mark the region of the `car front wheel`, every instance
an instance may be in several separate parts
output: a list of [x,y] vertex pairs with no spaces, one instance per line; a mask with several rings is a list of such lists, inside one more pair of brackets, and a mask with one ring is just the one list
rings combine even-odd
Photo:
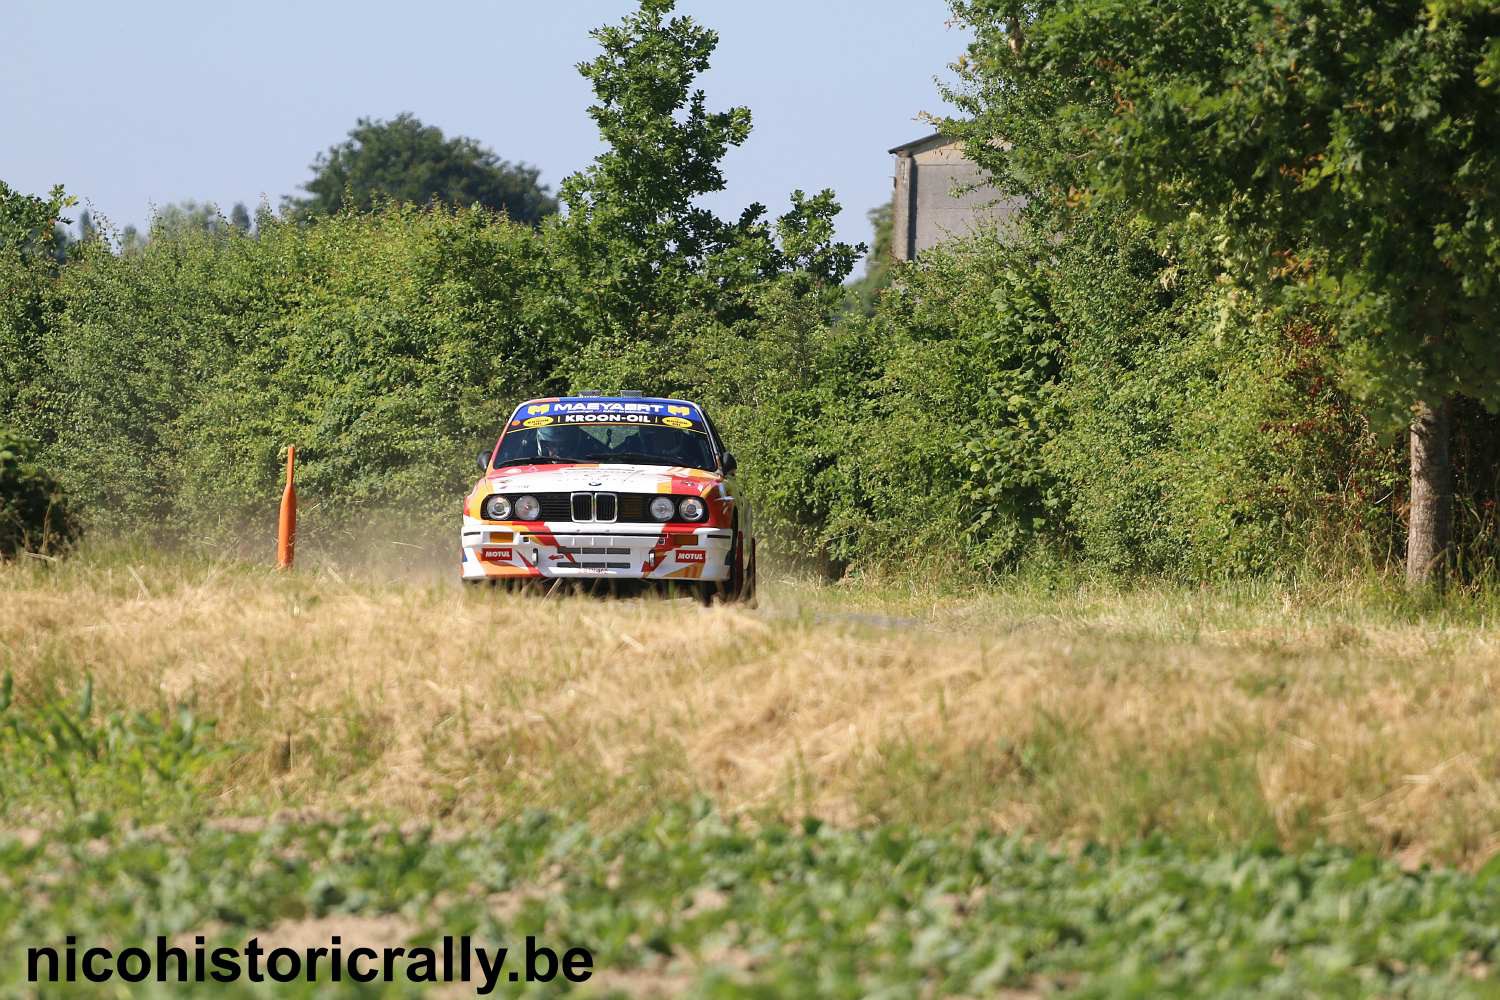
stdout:
[[746,546],[743,533],[737,532],[732,558],[730,579],[723,584],[720,592],[722,601],[739,603],[754,607],[756,584],[756,542],[752,538]]

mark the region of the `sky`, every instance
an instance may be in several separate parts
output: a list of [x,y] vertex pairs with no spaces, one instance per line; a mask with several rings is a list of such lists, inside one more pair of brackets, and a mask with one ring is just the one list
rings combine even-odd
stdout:
[[[561,178],[586,165],[601,147],[587,110],[592,94],[574,67],[597,52],[587,32],[634,9],[630,0],[495,0],[421,4],[316,0],[136,0],[9,0],[0,36],[0,179],[22,191],[40,194],[59,182],[96,215],[145,229],[153,207],[187,199],[216,202],[225,214],[235,202],[277,204],[309,178],[315,155],[342,140],[359,117],[389,118],[407,110],[447,133],[472,136],[506,159],[534,164],[555,193]],[[678,10],[721,33],[711,70],[701,80],[711,110],[746,104],[756,124],[748,143],[725,158],[728,189],[705,200],[709,207],[730,218],[753,201],[784,211],[791,191],[834,188],[843,207],[838,234],[849,242],[870,241],[866,211],[890,199],[893,165],[886,149],[932,131],[917,114],[945,112],[938,86],[968,42],[942,0],[679,0]]]

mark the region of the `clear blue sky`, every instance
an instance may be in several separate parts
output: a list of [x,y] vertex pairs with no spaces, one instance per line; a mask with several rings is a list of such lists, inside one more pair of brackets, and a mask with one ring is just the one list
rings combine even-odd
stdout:
[[[140,0],[8,0],[0,42],[0,179],[23,191],[41,192],[58,182],[118,226],[148,223],[152,206],[190,198],[229,206],[297,193],[316,154],[341,139],[359,116],[390,117],[407,110],[450,134],[472,135],[505,158],[533,163],[552,187],[599,151],[597,136],[585,112],[591,95],[574,66],[595,52],[587,31],[632,9],[629,0],[442,3]],[[935,83],[968,42],[940,0],[680,0],[678,9],[721,32],[713,67],[703,81],[712,108],[746,104],[754,111],[755,133],[725,162],[729,189],[707,203],[726,216],[755,200],[780,211],[792,189],[834,187],[843,206],[841,237],[867,241],[866,210],[890,196],[892,164],[885,149],[928,132],[915,115],[945,110]]]

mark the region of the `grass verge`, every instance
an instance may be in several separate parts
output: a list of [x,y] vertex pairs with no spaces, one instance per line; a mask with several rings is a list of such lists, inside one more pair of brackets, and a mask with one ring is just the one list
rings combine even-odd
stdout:
[[206,932],[240,944],[254,933],[307,937],[340,925],[403,942],[449,933],[540,936],[593,948],[601,975],[588,989],[638,995],[920,995],[1229,993],[1439,995],[1484,992],[1497,953],[1493,907],[1500,749],[1492,677],[1500,661],[1500,637],[1484,599],[1425,610],[1363,583],[1325,589],[1120,587],[1050,580],[979,592],[776,581],[757,612],[652,601],[542,600],[471,591],[420,573],[361,574],[334,565],[288,577],[250,566],[116,549],[56,564],[0,566],[0,879],[0,984],[18,989],[16,948],[73,933],[116,941]]

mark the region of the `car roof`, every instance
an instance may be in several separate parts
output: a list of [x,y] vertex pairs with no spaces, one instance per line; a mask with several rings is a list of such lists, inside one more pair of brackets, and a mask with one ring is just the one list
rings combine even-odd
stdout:
[[690,406],[701,410],[700,405],[693,401],[672,397],[664,397],[637,395],[618,395],[586,394],[534,398],[526,401],[520,405],[561,402],[568,403],[625,403],[648,404],[666,404],[682,406]]

